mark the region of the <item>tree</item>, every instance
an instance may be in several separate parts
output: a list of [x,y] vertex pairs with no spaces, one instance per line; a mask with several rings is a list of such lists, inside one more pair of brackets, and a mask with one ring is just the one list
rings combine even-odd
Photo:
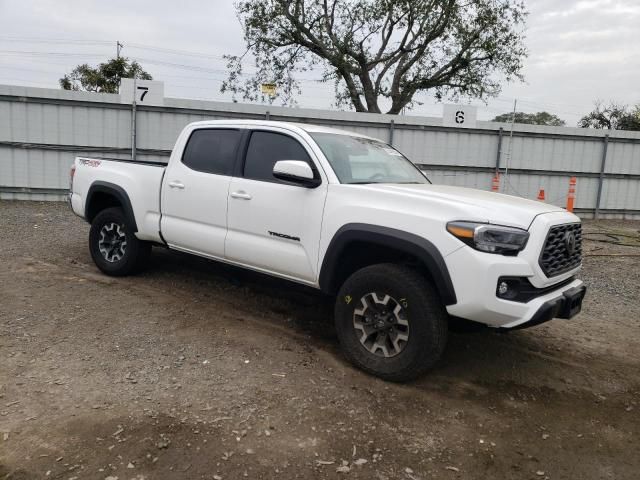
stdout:
[[513,118],[514,123],[535,125],[558,126],[565,126],[565,121],[553,114],[544,111],[531,114],[532,113],[516,112],[515,117],[513,113],[508,113],[497,116],[492,120],[494,122],[511,123]]
[[614,103],[605,104],[601,101],[596,101],[594,110],[585,116],[579,121],[578,126],[582,128],[608,129],[611,130],[631,130],[640,131],[640,105],[635,106],[633,110],[630,111],[628,106]]
[[87,64],[78,65],[70,74],[66,75],[59,80],[61,88],[68,90],[110,93],[117,93],[121,78],[134,78],[148,80],[152,80],[152,77],[135,61],[130,61],[125,57],[119,57],[100,64],[96,68],[92,67]]
[[[275,83],[285,104],[301,89],[294,75],[319,68],[322,72],[322,82],[334,82],[337,105],[352,105],[355,111],[381,113],[380,101],[385,99],[391,103],[388,113],[396,114],[413,104],[416,92],[430,92],[439,100],[446,97],[455,99],[461,96],[486,100],[500,93],[500,80],[522,79],[521,71],[526,53],[523,30],[527,13],[521,0],[241,0],[236,4],[247,47],[246,52],[239,56],[227,56],[229,75],[220,90],[254,101],[259,97],[258,87],[262,83]],[[250,53],[255,60],[256,72],[244,80],[243,60]]]
[[640,105],[636,105],[631,112],[630,112],[621,119],[618,125],[618,130],[636,131],[640,131]]

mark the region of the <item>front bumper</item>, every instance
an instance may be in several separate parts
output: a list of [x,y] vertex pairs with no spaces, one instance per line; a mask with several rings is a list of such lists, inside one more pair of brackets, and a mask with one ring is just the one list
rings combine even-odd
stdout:
[[[580,303],[586,289],[582,281],[574,278],[580,267],[548,279],[541,270],[537,260],[550,226],[576,221],[574,215],[561,212],[538,216],[529,230],[531,234],[527,247],[517,256],[503,256],[478,251],[468,246],[462,247],[445,257],[458,300],[456,304],[447,306],[448,313],[453,316],[481,323],[493,327],[509,329],[537,324],[564,315],[565,296],[581,290]],[[499,280],[504,277],[516,277],[527,279],[533,288],[540,290],[540,294],[527,301],[513,301],[498,297],[496,290]]]
[[586,293],[586,286],[581,285],[572,288],[563,292],[563,295],[547,301],[541,305],[537,312],[533,316],[530,320],[512,327],[501,327],[512,330],[527,328],[547,322],[555,318],[565,319],[569,319],[581,312],[582,302]]

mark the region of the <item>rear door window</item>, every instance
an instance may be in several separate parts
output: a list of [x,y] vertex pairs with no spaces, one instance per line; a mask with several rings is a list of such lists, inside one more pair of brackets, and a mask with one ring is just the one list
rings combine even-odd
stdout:
[[182,159],[182,163],[191,169],[202,172],[214,174],[231,176],[236,158],[237,151],[241,137],[241,131],[230,129],[201,129],[193,131],[186,145]]

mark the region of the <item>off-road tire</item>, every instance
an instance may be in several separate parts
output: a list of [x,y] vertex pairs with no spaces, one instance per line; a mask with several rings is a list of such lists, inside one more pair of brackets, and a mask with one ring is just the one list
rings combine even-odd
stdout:
[[[335,308],[335,322],[338,337],[345,355],[354,365],[371,374],[388,381],[403,382],[417,378],[433,367],[440,358],[446,345],[448,329],[448,315],[433,285],[415,269],[403,265],[393,264],[379,264],[364,268],[354,273],[344,282],[337,296]],[[365,330],[358,330],[355,326],[355,319],[365,318],[359,314],[354,317],[357,312],[363,312],[362,299],[373,292],[377,292],[376,300],[387,295],[394,300],[393,305],[402,304],[403,323],[408,323],[407,332],[408,338],[402,349],[395,348],[395,356],[385,357],[380,353],[375,354],[360,340]]]
[[[139,272],[145,265],[150,255],[151,249],[151,244],[138,239],[127,225],[125,216],[121,208],[113,207],[100,211],[92,221],[89,236],[89,247],[92,258],[97,267],[104,273],[111,276],[125,276]],[[105,242],[103,233],[110,233],[114,231],[114,226],[117,227],[118,236],[126,243],[117,253],[112,254],[101,252],[101,248],[105,249]],[[110,262],[107,257],[111,258]]]

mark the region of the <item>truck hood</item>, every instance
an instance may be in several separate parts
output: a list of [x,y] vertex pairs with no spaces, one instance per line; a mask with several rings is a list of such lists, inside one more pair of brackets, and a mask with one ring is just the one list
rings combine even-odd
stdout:
[[415,198],[417,200],[428,200],[432,202],[459,205],[460,209],[468,215],[460,220],[484,221],[491,223],[528,229],[530,225],[536,216],[546,213],[564,211],[561,207],[513,196],[475,189],[452,186],[425,184],[367,184],[366,188],[379,192],[394,195],[402,195]]

